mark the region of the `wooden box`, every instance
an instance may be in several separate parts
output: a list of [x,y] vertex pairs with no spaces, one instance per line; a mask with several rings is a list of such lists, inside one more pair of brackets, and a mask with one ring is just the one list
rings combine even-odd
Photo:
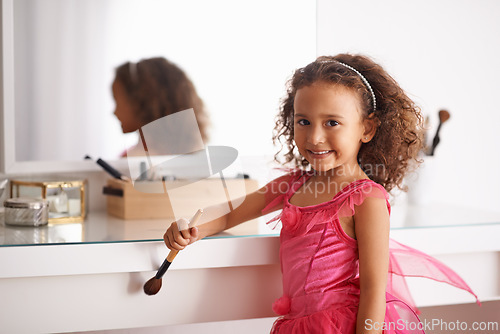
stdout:
[[257,180],[237,178],[221,180],[220,178],[210,178],[194,182],[182,181],[144,181],[132,183],[110,178],[102,191],[107,197],[107,213],[122,219],[157,219],[164,218],[177,219],[181,217],[191,217],[198,209],[222,203],[227,203],[229,198],[233,207],[239,206],[238,199],[244,198],[245,194],[259,189]]

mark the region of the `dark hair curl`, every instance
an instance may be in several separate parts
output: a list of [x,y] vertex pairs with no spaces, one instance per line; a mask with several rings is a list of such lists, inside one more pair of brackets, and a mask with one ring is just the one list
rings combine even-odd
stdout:
[[[297,69],[287,85],[287,94],[281,103],[273,134],[273,143],[282,145],[275,156],[275,160],[282,163],[290,163],[298,167],[308,167],[310,163],[297,152],[294,140],[294,101],[297,90],[303,87],[309,86],[317,82],[322,82],[344,86],[356,92],[360,98],[364,118],[375,116],[379,126],[374,137],[370,142],[362,144],[358,154],[358,161],[361,168],[371,179],[380,184],[389,192],[395,187],[405,190],[402,185],[404,176],[419,162],[418,156],[423,147],[423,120],[419,108],[407,95],[399,85],[383,68],[368,57],[363,55],[341,54],[334,56],[322,56],[303,68]],[[369,83],[373,90],[376,98],[376,110],[373,110],[373,99],[371,93],[358,74],[337,62],[351,66],[363,75]],[[280,156],[283,150],[284,156]]]

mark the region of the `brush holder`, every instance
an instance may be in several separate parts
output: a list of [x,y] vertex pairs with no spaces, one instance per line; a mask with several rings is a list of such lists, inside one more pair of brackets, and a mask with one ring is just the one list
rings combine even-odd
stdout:
[[[111,215],[125,220],[146,219],[159,219],[163,218],[172,219],[189,216],[198,209],[222,203],[228,200],[223,185],[220,179],[207,179],[192,183],[183,180],[165,181],[167,189],[175,188],[175,193],[158,193],[157,189],[163,190],[162,181],[138,181],[134,184],[116,179],[108,179],[107,185],[102,189],[107,198],[107,212]],[[258,181],[250,179],[226,179],[225,183],[228,191],[235,199],[258,189]]]

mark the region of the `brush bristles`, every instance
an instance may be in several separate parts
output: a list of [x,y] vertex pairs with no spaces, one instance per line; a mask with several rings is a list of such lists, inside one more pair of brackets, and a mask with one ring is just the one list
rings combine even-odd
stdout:
[[161,288],[162,284],[162,278],[158,279],[154,277],[153,277],[144,284],[144,292],[148,295],[154,295],[158,293]]
[[450,117],[450,113],[446,110],[443,109],[439,111],[439,118],[441,123],[443,123],[447,121]]

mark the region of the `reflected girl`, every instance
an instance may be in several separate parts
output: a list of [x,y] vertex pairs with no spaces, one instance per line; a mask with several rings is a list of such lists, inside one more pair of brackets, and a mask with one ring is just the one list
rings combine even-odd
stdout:
[[[192,129],[185,129],[186,138],[178,139],[188,143],[191,137],[202,138],[205,143],[208,139],[207,130],[209,119],[202,100],[198,95],[194,85],[183,70],[163,57],[157,57],[142,60],[137,63],[127,62],[117,67],[112,89],[113,95],[116,105],[114,113],[121,123],[123,133],[132,133],[145,125],[162,117],[181,111],[192,108],[195,114],[198,125],[199,131],[196,135],[190,136]],[[148,141],[148,150],[151,155],[172,154],[175,152],[169,152],[166,143]],[[129,155],[142,155],[144,151],[141,142],[123,153],[122,157]]]

